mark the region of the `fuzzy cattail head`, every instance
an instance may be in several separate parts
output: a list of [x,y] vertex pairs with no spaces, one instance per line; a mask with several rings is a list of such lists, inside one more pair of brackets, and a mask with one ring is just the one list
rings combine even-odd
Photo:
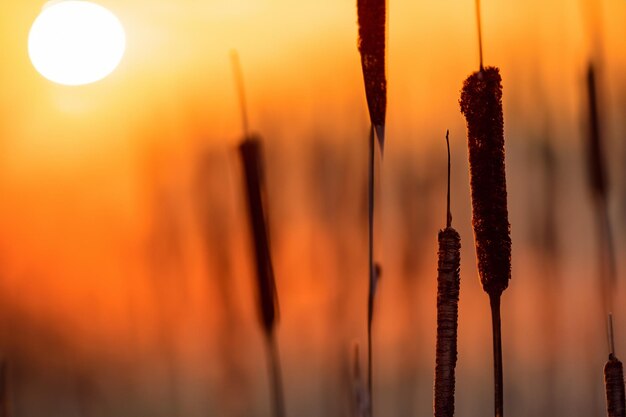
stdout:
[[460,237],[457,231],[450,226],[439,232],[438,239],[439,243],[438,262],[437,322],[436,362],[434,396],[434,417],[454,417],[455,370],[457,359],[457,341],[458,307],[460,284]]
[[498,69],[494,67],[487,67],[483,71],[475,72],[465,80],[460,101],[461,111],[467,120],[472,203],[473,211],[473,225],[480,278],[484,289],[489,295],[499,295],[507,288],[511,273],[511,250],[510,227],[508,220],[506,183],[504,157],[504,143],[501,78]]
[[386,36],[385,32],[386,20],[386,0],[357,0],[357,6],[359,30],[358,47],[360,53],[367,100],[371,122],[375,129],[381,148],[384,144],[384,130],[386,114],[386,101],[385,48]]
[[261,323],[265,332],[271,334],[277,321],[278,307],[273,270],[270,253],[263,200],[263,193],[261,145],[259,137],[248,137],[239,145],[239,152],[243,163],[245,184],[249,213],[250,224],[253,237],[256,262],[259,305]]
[[609,361],[605,365],[604,372],[606,393],[607,409],[607,417],[626,417],[626,400],[624,380],[623,365],[613,354],[609,354]]
[[598,93],[596,77],[596,73],[593,64],[589,63],[586,80],[587,84],[589,123],[588,130],[589,128],[587,147],[589,180],[593,193],[604,199],[607,199],[607,177],[605,168],[601,134],[601,126],[600,115],[598,105]]

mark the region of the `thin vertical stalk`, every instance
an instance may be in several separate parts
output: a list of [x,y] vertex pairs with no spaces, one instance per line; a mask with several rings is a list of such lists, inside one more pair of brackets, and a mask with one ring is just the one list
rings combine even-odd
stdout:
[[482,36],[481,14],[480,7],[480,0],[476,0],[475,3],[476,14],[477,24],[478,42],[479,52],[479,65],[480,71],[483,71],[483,59]]
[[374,262],[374,196],[375,189],[374,185],[375,161],[375,138],[374,125],[371,125],[369,137],[369,155],[368,178],[368,252],[369,280],[368,303],[368,325],[367,329],[368,345],[368,393],[370,397],[370,406],[373,411],[373,392],[372,385],[373,375],[372,364],[373,360],[372,335],[372,329],[374,301],[376,286],[376,280]]
[[248,137],[249,133],[249,124],[247,110],[247,104],[244,84],[243,73],[240,61],[239,56],[236,50],[232,50],[231,53],[231,63],[239,102],[241,119],[242,119],[242,125],[244,137]]
[[503,371],[502,356],[501,333],[501,323],[500,306],[501,294],[490,294],[490,300],[492,320],[493,350],[494,374],[494,408],[496,417],[503,417]]

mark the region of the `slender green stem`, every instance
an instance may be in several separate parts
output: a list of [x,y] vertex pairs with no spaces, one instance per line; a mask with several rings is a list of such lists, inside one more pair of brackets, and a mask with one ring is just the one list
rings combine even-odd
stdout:
[[490,294],[490,300],[492,319],[493,348],[494,370],[494,403],[495,417],[503,417],[503,377],[502,356],[501,333],[500,299],[501,298],[501,294]]

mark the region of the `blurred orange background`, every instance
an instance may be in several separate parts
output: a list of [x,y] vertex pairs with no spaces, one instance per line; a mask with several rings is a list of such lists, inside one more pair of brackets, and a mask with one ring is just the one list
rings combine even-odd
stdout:
[[[281,312],[279,332],[289,416],[348,415],[350,396],[350,351],[355,342],[365,345],[367,276],[366,179],[368,118],[358,53],[355,2],[264,0],[98,1],[118,15],[127,32],[127,52],[119,68],[104,81],[81,87],[56,86],[36,73],[27,56],[27,33],[44,2],[27,0],[0,5],[0,296],[0,347],[9,364],[9,387],[14,415],[257,416],[269,415],[262,336],[258,328],[248,236],[236,145],[243,135],[229,55],[236,48],[242,61],[251,126],[264,137],[272,244]],[[591,60],[600,68],[606,156],[611,180],[610,209],[619,261],[615,316],[618,356],[626,357],[625,261],[626,209],[626,2],[616,1],[481,1],[485,64],[499,66],[503,77],[509,207],[513,246],[513,279],[502,300],[506,405],[509,416],[546,415],[603,416],[602,368],[607,352],[604,322],[599,309],[597,245],[585,169],[586,94],[583,76]],[[457,409],[459,415],[483,415],[491,411],[491,341],[488,303],[477,278],[472,237],[465,127],[457,102],[462,82],[478,65],[474,2],[389,2],[387,143],[380,175],[376,220],[376,254],[384,269],[374,324],[376,412],[390,417],[431,414],[435,340],[436,236],[445,223],[445,131],[450,128],[452,151],[452,211],[462,242]]]

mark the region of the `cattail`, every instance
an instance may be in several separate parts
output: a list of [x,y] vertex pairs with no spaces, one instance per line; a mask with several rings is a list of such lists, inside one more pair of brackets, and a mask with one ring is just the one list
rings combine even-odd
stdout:
[[498,68],[488,67],[469,76],[464,83],[460,102],[461,110],[467,120],[472,202],[472,220],[480,279],[484,289],[490,297],[492,320],[494,367],[495,415],[499,417],[503,416],[503,380],[501,338],[500,301],[501,293],[507,288],[511,273],[511,250],[510,227],[508,220],[506,182],[504,160],[504,145],[501,79]]
[[479,273],[484,290],[491,296],[498,296],[507,288],[511,273],[511,250],[510,227],[508,220],[506,183],[504,157],[504,145],[501,79],[498,68],[489,67],[482,71],[473,73],[464,83],[460,104],[467,121],[472,203],[473,213],[472,222],[474,230]]
[[607,178],[605,166],[603,163],[604,159],[601,136],[601,132],[598,102],[598,94],[596,80],[596,72],[593,64],[589,63],[587,70],[586,78],[588,101],[589,122],[588,131],[587,151],[589,170],[589,179],[591,188],[593,193],[603,199],[607,199]]
[[263,329],[268,334],[272,334],[277,318],[278,307],[273,270],[269,248],[262,194],[261,147],[258,137],[250,137],[243,141],[239,147],[240,155],[243,163],[250,223],[254,244],[256,263],[258,297],[260,318]]
[[231,54],[231,59],[236,86],[238,92],[244,138],[239,147],[239,153],[244,167],[244,180],[248,205],[249,220],[254,246],[258,295],[258,305],[260,322],[265,336],[267,357],[269,368],[269,377],[272,388],[272,397],[275,417],[285,417],[285,408],[279,350],[275,331],[278,319],[278,303],[273,268],[271,258],[264,206],[262,158],[262,150],[260,138],[248,133],[248,123],[243,75],[237,53],[234,50]]
[[439,231],[438,269],[437,314],[437,328],[436,361],[434,396],[434,417],[453,417],[454,411],[455,371],[457,356],[458,307],[460,284],[460,237],[458,233],[451,225],[452,218],[450,210],[450,156],[448,134],[446,134],[446,140],[448,144],[448,172],[447,225],[444,230]]
[[616,283],[616,267],[615,252],[608,208],[608,179],[604,155],[599,93],[595,66],[591,62],[588,67],[586,80],[589,112],[587,150],[589,183],[594,209],[598,239],[598,258],[600,273],[601,300],[606,313],[612,311],[613,302],[612,297]]
[[367,100],[371,123],[376,131],[381,149],[384,147],[384,131],[386,115],[386,107],[387,101],[386,92],[385,58],[386,28],[386,0],[357,0],[358,23],[359,27],[358,47],[361,57],[361,61]]
[[270,378],[272,383],[274,408],[276,417],[281,417],[285,415],[279,355],[275,332],[278,316],[278,304],[271,258],[263,203],[261,157],[261,146],[259,137],[250,136],[240,144],[239,149],[244,169],[245,185],[248,204],[250,224],[253,239],[256,264],[258,297],[260,322],[266,338],[268,361],[270,368]]

